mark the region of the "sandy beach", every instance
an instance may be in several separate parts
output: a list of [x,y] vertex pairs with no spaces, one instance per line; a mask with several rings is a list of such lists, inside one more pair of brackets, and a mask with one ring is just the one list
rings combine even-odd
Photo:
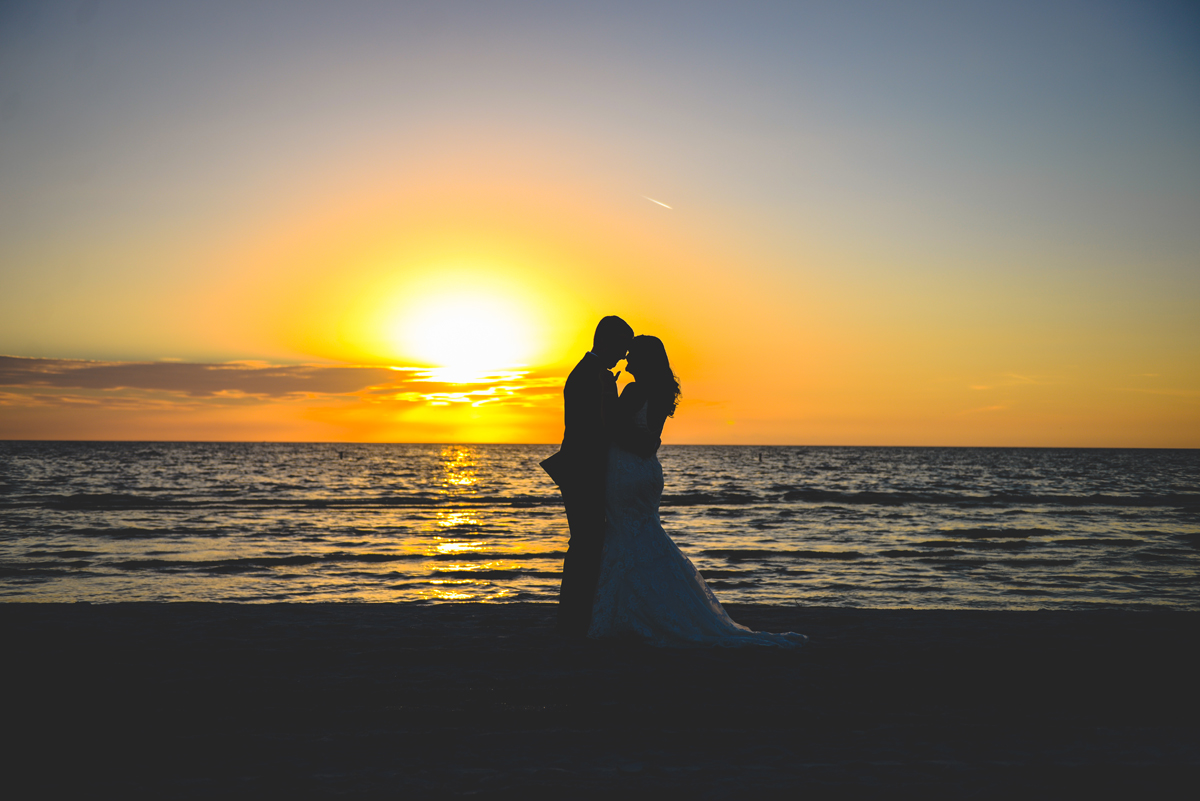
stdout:
[[142,604],[7,604],[0,607],[5,644],[6,730],[17,737],[5,783],[27,797],[105,790],[173,797],[350,795],[388,797],[609,797],[638,789],[670,797],[833,796],[1011,797],[1013,793],[1063,797],[1116,790],[1145,797],[1200,776],[1200,731],[1194,657],[1200,614],[1188,612],[1005,612],[870,610],[729,605],[734,618],[755,628],[806,632],[812,644],[801,651],[659,651],[634,644],[561,641],[552,631],[554,605],[404,604],[260,605]]

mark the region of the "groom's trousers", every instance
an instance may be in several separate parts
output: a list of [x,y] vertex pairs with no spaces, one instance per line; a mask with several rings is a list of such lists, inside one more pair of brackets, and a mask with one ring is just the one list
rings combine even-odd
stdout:
[[558,628],[564,635],[585,637],[590,623],[592,607],[600,571],[605,525],[604,486],[602,482],[562,490],[570,533],[567,552],[564,561],[558,613]]

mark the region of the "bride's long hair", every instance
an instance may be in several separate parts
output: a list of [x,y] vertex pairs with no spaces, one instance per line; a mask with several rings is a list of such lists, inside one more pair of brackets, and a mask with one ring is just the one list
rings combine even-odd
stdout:
[[641,365],[640,373],[637,377],[637,383],[642,385],[648,392],[649,401],[656,409],[664,411],[667,417],[672,417],[678,405],[681,394],[680,382],[671,367],[662,341],[655,336],[642,335],[634,338],[630,346],[630,351],[637,351]]

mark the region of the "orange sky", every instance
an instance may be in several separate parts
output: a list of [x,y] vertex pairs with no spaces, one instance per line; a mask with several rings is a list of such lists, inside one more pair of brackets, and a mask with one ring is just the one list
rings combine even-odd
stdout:
[[[667,443],[1200,447],[1200,157],[1192,64],[1159,8],[1112,22],[1062,14],[1063,28],[1026,26],[1034,4],[964,16],[865,17],[772,8],[704,20],[631,10],[549,13],[537,3],[514,3],[497,12],[373,10],[356,22],[297,10],[261,41],[221,39],[260,12],[217,5],[207,28],[178,11],[126,20],[47,13],[1,44],[0,95],[7,97],[0,133],[0,438],[468,442],[556,442],[561,436],[561,384],[603,314],[621,314],[637,331],[662,337],[683,384],[684,402],[664,433]],[[1007,59],[1016,47],[1026,55],[1020,70]]]

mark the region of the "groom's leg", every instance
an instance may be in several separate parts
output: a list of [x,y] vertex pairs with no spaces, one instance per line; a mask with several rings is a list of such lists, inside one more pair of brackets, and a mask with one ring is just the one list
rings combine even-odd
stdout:
[[599,576],[604,532],[604,501],[602,493],[588,492],[563,492],[570,532],[567,554],[564,560],[558,619],[558,626],[561,633],[571,636],[585,636],[590,622],[592,604]]

